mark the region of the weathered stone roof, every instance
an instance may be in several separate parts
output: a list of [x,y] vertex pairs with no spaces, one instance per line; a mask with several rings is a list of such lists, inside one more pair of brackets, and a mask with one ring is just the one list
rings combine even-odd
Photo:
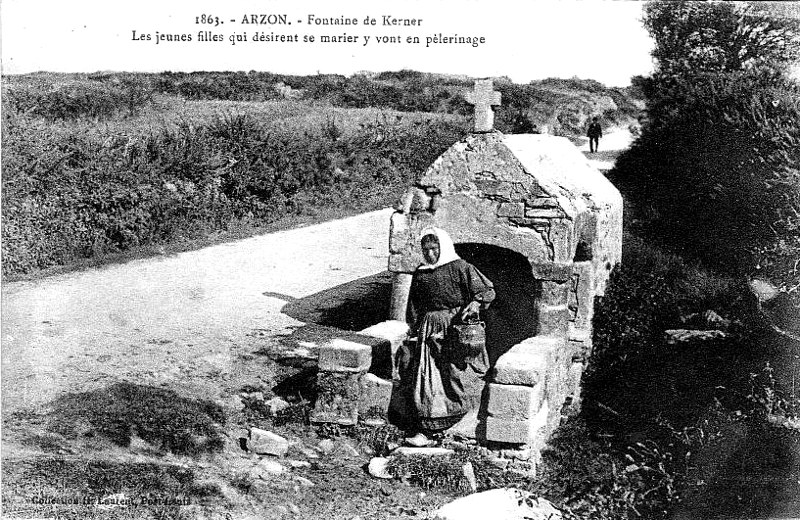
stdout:
[[578,149],[566,138],[547,135],[531,134],[515,134],[502,136],[502,144],[509,149],[515,158],[520,162],[526,173],[533,176],[543,191],[556,198],[567,214],[572,213],[570,205],[577,214],[587,210],[595,210],[610,205],[622,205],[622,197],[613,185],[600,171],[593,167]]
[[[392,235],[390,250],[393,256],[389,269],[411,273],[420,261],[416,233],[422,226],[439,225],[447,228],[454,240],[498,245],[523,254],[532,262],[569,262],[574,260],[581,242],[581,257],[591,257],[594,268],[597,294],[602,294],[611,268],[621,260],[621,245],[623,201],[618,191],[568,139],[551,135],[531,134],[506,135],[496,131],[487,133],[474,133],[454,144],[433,162],[406,194]],[[406,212],[411,217],[407,224],[399,223]]]

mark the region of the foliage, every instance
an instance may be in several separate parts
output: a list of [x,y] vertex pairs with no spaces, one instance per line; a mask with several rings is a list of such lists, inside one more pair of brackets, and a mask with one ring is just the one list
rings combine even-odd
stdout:
[[[253,229],[286,217],[352,212],[386,206],[448,146],[466,133],[471,109],[461,93],[471,87],[470,78],[402,71],[378,74],[291,76],[252,71],[143,74],[109,73],[61,75],[45,74],[8,77],[3,92],[3,276],[16,275],[68,264],[207,236],[230,229]],[[497,110],[496,127],[505,132],[535,132],[545,124],[556,134],[582,133],[585,120],[600,109],[607,123],[631,119],[639,109],[627,93],[587,80],[549,80],[520,86],[500,77],[497,84],[504,102]]]
[[640,102],[624,89],[607,88],[596,81],[573,78],[564,80],[551,78],[524,85],[518,85],[511,83],[500,83],[495,86],[501,93],[502,105],[496,111],[495,127],[505,133],[537,133],[545,126],[551,134],[568,136],[573,135],[584,135],[586,126],[592,117],[599,116],[604,125],[612,125],[635,120],[641,109]]
[[37,78],[27,83],[15,84],[3,90],[3,101],[6,106],[15,111],[43,118],[49,121],[83,119],[102,120],[111,118],[118,114],[127,112],[128,115],[133,115],[152,101],[154,91],[147,80],[138,76],[130,74],[118,77],[112,82],[107,84],[99,81],[83,79],[52,82]]
[[413,485],[428,489],[444,489],[452,491],[465,491],[469,488],[462,471],[463,464],[467,461],[467,457],[439,456],[404,456],[391,458],[387,470],[393,475]]
[[660,72],[667,75],[704,72],[726,72],[770,68],[784,69],[800,57],[800,35],[797,31],[799,25],[797,19],[781,16],[781,11],[770,7],[728,2],[682,2],[652,2],[645,6],[644,26],[656,42],[652,56],[657,60]]
[[655,443],[647,441],[623,450],[618,450],[606,439],[595,436],[582,419],[574,419],[558,430],[543,453],[543,466],[539,483],[533,489],[545,495],[571,519],[666,518],[671,507],[678,499],[675,476],[672,472],[672,459],[670,454],[661,450]]
[[393,425],[388,423],[383,425],[371,425],[359,424],[355,429],[354,436],[360,445],[368,447],[372,452],[378,456],[385,456],[391,452],[394,448],[401,444],[405,436],[405,432]]
[[683,2],[647,4],[645,24],[658,43],[654,51],[659,66],[653,77],[636,81],[647,97],[647,118],[641,137],[619,160],[613,174],[642,217],[646,215],[652,225],[651,235],[716,267],[750,275],[762,268],[789,287],[798,274],[796,260],[800,251],[800,125],[800,86],[782,75],[788,63],[800,55],[800,45],[794,21],[775,18],[761,10],[728,3]]
[[[639,240],[628,238],[625,243],[623,261],[612,273],[605,295],[595,310],[592,358],[584,376],[584,393],[588,408],[600,416],[608,416],[596,403],[601,403],[625,417],[654,417],[659,414],[675,423],[690,424],[716,396],[718,386],[745,388],[747,381],[741,371],[760,363],[764,352],[751,346],[763,340],[766,329],[759,316],[756,300],[742,281],[710,273],[699,266],[688,264],[677,256],[663,252]],[[728,319],[730,337],[705,347],[700,345],[688,352],[668,343],[664,335],[664,330],[688,328],[687,317],[704,313],[710,309]],[[631,392],[645,392],[659,395],[657,399],[631,400]]]
[[308,106],[296,116],[286,101],[287,114],[278,113],[265,120],[260,117],[260,107],[211,112],[211,116],[190,117],[174,122],[161,122],[146,113],[126,124],[103,128],[89,122],[51,124],[39,118],[10,111],[3,117],[3,254],[4,275],[21,273],[152,244],[161,244],[225,229],[236,222],[268,223],[287,215],[311,215],[326,208],[345,208],[351,211],[388,206],[421,170],[465,132],[465,124],[454,118],[407,116],[370,110],[349,113]]
[[[550,444],[558,450],[551,454],[546,480],[555,484],[562,483],[553,495],[567,507],[580,506],[578,517],[610,518],[642,515],[648,518],[665,518],[689,499],[695,509],[708,500],[713,510],[725,507],[729,513],[740,510],[734,494],[724,492],[734,486],[729,472],[767,475],[774,471],[766,462],[794,450],[800,438],[782,438],[770,424],[775,416],[796,417],[799,403],[780,388],[766,359],[772,351],[768,329],[761,320],[755,300],[744,283],[716,275],[629,237],[625,243],[623,263],[613,273],[604,297],[595,308],[593,353],[583,379],[583,411],[575,424],[579,429]],[[727,338],[703,344],[671,345],[664,336],[665,329],[690,327],[688,317],[702,313],[709,308],[727,318]],[[752,508],[762,507],[770,488],[735,482],[740,496],[752,497]],[[784,440],[772,447],[758,439],[778,437]],[[735,468],[730,470],[720,466],[727,461]],[[601,478],[584,475],[581,468]],[[744,442],[749,448],[738,451]]]

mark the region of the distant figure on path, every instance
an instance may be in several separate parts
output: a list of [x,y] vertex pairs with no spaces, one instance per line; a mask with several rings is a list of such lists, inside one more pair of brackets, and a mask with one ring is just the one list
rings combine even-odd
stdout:
[[476,267],[457,256],[450,235],[438,228],[429,228],[422,232],[421,246],[425,263],[418,267],[413,277],[410,293],[410,312],[417,336],[417,344],[401,374],[405,386],[416,409],[417,435],[406,440],[410,445],[423,446],[430,444],[429,435],[437,433],[455,424],[471,409],[480,405],[472,400],[481,393],[490,360],[484,346],[480,352],[464,352],[454,340],[452,325],[464,322],[490,304],[496,298],[493,284]]
[[599,122],[597,117],[593,117],[592,122],[588,127],[587,135],[589,138],[590,149],[590,153],[594,153],[597,152],[599,145],[599,138],[602,137],[602,128]]

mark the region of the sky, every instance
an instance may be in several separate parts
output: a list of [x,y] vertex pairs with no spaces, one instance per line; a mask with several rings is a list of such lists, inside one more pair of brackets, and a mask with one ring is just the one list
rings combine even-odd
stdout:
[[[481,77],[506,76],[519,83],[550,77],[594,79],[611,86],[627,86],[632,75],[651,73],[651,40],[641,24],[642,3],[630,1],[590,0],[392,0],[336,0],[246,0],[177,2],[170,0],[143,0],[124,2],[85,0],[1,0],[0,13],[2,28],[2,70],[5,75],[41,71],[65,72],[138,71],[256,70],[288,74],[338,73],[348,75],[359,71],[414,70]],[[254,36],[276,36],[298,41],[254,41]],[[342,25],[324,24],[333,21],[355,20],[356,24]],[[449,42],[450,37],[470,38],[470,42]],[[344,41],[322,42],[322,36]],[[364,25],[367,18],[375,19],[375,25]],[[244,19],[265,23],[243,24]]]

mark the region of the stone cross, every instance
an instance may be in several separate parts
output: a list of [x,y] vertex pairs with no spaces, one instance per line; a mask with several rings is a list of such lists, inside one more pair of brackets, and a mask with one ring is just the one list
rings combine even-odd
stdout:
[[465,98],[467,102],[475,106],[474,113],[474,133],[480,133],[492,132],[493,128],[494,112],[492,106],[501,104],[501,93],[493,90],[493,83],[491,79],[484,79],[475,81],[474,90],[466,93]]

